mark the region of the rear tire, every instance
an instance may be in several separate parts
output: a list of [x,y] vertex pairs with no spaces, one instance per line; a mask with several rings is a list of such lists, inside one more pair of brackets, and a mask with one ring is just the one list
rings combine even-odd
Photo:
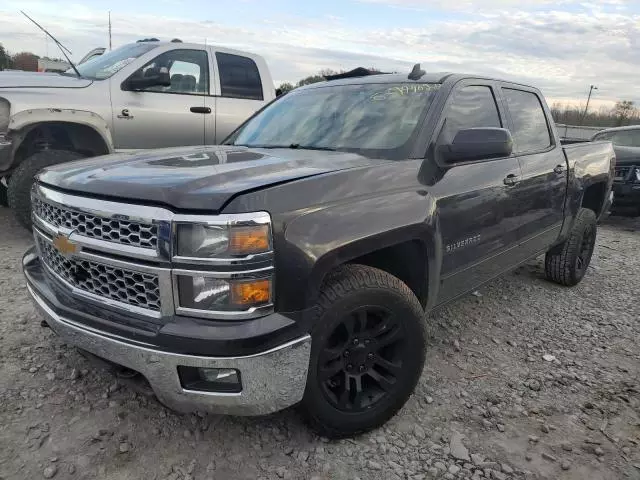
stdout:
[[18,222],[27,229],[31,229],[31,189],[35,175],[42,169],[50,166],[84,158],[85,155],[72,151],[58,150],[43,150],[24,160],[11,175],[7,189],[8,203],[9,207],[13,209]]
[[319,434],[329,438],[337,438],[359,434],[380,426],[390,419],[407,401],[414,390],[422,372],[425,360],[428,335],[425,314],[418,300],[409,287],[397,278],[381,270],[361,265],[345,265],[332,272],[324,282],[316,307],[319,313],[314,323],[310,364],[305,394],[301,406],[310,424]]
[[595,247],[597,227],[596,215],[591,209],[581,208],[576,217],[571,232],[565,242],[555,247],[546,254],[545,263],[545,273],[547,278],[552,281],[567,286],[573,286],[578,284],[584,276],[588,268]]

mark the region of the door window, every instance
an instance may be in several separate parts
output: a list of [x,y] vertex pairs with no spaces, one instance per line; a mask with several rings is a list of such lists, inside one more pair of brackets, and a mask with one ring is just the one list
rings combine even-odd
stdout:
[[159,86],[149,87],[143,91],[163,93],[200,95],[208,94],[209,90],[209,66],[207,53],[202,50],[185,50],[173,50],[162,54],[146,64],[133,75],[136,76],[143,76],[152,75],[164,68],[169,71],[171,81],[171,85],[167,87]]
[[477,86],[466,86],[461,88],[455,92],[452,102],[448,105],[445,117],[445,123],[440,135],[438,143],[441,144],[451,143],[458,131],[462,129],[482,127],[492,127],[501,128],[502,124],[494,96],[491,88],[487,86]]
[[527,153],[538,152],[546,149],[551,146],[551,138],[546,117],[538,96],[534,93],[515,89],[505,88],[503,91],[514,127],[513,134],[517,153]]
[[257,66],[253,60],[249,58],[231,54],[216,52],[216,58],[218,64],[222,96],[226,97],[259,100],[263,100],[263,95],[262,84],[259,72]]

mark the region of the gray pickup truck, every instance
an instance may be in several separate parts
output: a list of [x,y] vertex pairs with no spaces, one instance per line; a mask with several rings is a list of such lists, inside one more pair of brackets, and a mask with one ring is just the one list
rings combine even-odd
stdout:
[[73,160],[116,152],[163,147],[202,145],[219,143],[246,119],[276,96],[269,68],[263,58],[250,53],[212,46],[174,42],[144,41],[126,45],[77,65],[78,74],[72,69],[62,74],[23,72],[1,72],[0,77],[0,202],[13,208],[19,221],[28,228],[31,224],[30,190],[35,172],[45,167]]
[[425,315],[532,258],[544,254],[547,279],[571,287],[584,278],[596,244],[597,220],[608,207],[616,157],[610,141],[562,146],[544,98],[536,88],[488,78],[421,71],[418,64],[410,74],[367,75],[313,84],[285,94],[254,115],[218,146],[159,149],[125,156],[115,155],[47,168],[38,174],[33,193],[35,246],[24,255],[23,266],[29,291],[49,326],[69,344],[146,379],[162,403],[177,410],[261,416],[299,403],[311,424],[324,436],[335,437],[356,434],[382,425],[404,405],[418,382],[427,357],[430,317]]

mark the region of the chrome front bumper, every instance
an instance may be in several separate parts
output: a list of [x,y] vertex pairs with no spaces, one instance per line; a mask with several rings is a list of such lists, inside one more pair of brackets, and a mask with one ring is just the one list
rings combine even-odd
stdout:
[[[211,357],[183,355],[147,348],[106,336],[99,331],[76,323],[55,313],[31,286],[26,286],[36,306],[52,329],[66,342],[89,352],[99,357],[139,372],[146,378],[161,403],[172,409],[182,412],[205,411],[213,413],[239,415],[265,415],[291,406],[302,400],[305,388],[311,348],[311,337],[307,335],[259,354],[241,357]],[[242,391],[238,393],[224,393],[187,390],[182,387],[178,375],[178,366],[186,366],[208,368],[231,368],[239,370],[242,381]]]

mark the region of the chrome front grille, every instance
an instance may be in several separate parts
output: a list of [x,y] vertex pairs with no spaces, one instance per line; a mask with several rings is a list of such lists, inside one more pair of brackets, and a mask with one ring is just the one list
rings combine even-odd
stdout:
[[83,259],[67,258],[60,254],[53,245],[41,237],[37,237],[42,261],[56,274],[71,286],[88,293],[138,307],[156,311],[160,311],[161,305],[159,281],[158,275],[120,268]]
[[35,196],[32,202],[33,213],[38,217],[54,227],[63,227],[75,232],[80,235],[101,240],[148,249],[156,249],[158,242],[158,225],[150,223],[140,223],[114,218],[106,218],[74,210],[69,208],[48,203]]

